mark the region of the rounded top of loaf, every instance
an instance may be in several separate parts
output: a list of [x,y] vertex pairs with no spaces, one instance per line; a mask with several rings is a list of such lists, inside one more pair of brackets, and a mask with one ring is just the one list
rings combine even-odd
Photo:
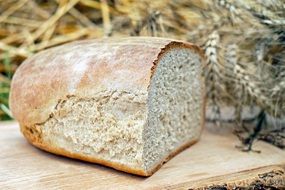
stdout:
[[127,38],[108,38],[93,40],[86,40],[70,43],[43,51],[32,56],[22,63],[14,75],[11,86],[10,101],[10,107],[14,117],[18,120],[21,125],[29,126],[44,122],[49,118],[60,100],[64,99],[69,96],[89,97],[101,91],[108,90],[113,91],[120,90],[132,92],[141,91],[147,91],[157,61],[162,53],[172,48],[191,48],[195,51],[200,52],[198,47],[191,44],[174,40],[161,38],[147,37],[131,37]]

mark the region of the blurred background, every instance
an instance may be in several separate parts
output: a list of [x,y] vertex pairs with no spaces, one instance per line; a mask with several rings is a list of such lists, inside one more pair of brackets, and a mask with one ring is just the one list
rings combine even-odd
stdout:
[[[0,120],[7,120],[11,119],[8,103],[9,91],[11,79],[18,66],[28,57],[38,52],[48,48],[76,40],[108,37],[131,36],[155,36],[179,39],[192,42],[204,47],[208,47],[215,42],[215,48],[222,49],[217,55],[222,60],[227,60],[231,55],[226,50],[229,44],[236,45],[240,52],[244,65],[253,65],[247,68],[249,77],[257,72],[265,73],[275,67],[274,59],[277,55],[279,60],[284,60],[280,55],[284,54],[284,22],[285,7],[283,0],[195,0],[67,0],[0,0]],[[227,96],[220,96],[223,102],[229,102],[231,97],[236,97],[238,89],[230,90],[225,81],[225,88]],[[245,94],[256,98],[255,94],[249,89]],[[217,104],[216,97],[212,96],[213,104]],[[264,74],[260,74],[260,79],[262,82]],[[259,71],[260,65],[266,70]],[[219,89],[214,83],[213,89]],[[243,102],[247,105],[252,100]],[[218,30],[220,36],[216,35]]]

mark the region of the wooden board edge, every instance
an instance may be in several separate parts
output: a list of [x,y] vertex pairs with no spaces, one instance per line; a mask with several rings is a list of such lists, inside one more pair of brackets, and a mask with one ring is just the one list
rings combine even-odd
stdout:
[[241,190],[250,188],[254,189],[254,187],[273,187],[283,189],[285,189],[285,163],[281,165],[277,165],[267,166],[251,170],[247,170],[236,173],[209,178],[197,181],[191,181],[180,184],[168,186],[163,189],[169,189],[173,190],[178,189],[185,189],[189,190],[194,189],[201,190],[199,189],[217,190],[222,189],[220,190],[232,189]]

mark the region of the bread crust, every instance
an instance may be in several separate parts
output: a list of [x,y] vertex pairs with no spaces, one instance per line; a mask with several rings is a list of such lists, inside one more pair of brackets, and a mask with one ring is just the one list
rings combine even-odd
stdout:
[[[103,165],[111,167],[118,170],[142,176],[150,176],[163,165],[162,164],[197,141],[199,137],[188,142],[178,147],[168,157],[163,159],[159,165],[149,171],[134,168],[118,163],[108,161],[81,154],[70,152],[61,148],[56,147],[43,139],[40,125],[46,122],[49,118],[53,117],[53,112],[56,108],[58,102],[68,96],[74,95],[80,97],[91,97],[99,91],[106,90],[111,90],[148,91],[152,75],[153,75],[160,58],[165,52],[174,48],[188,48],[199,54],[203,61],[203,53],[198,47],[192,44],[170,39],[143,37],[131,37],[133,38],[113,39],[89,40],[80,41],[47,50],[35,55],[24,62],[16,72],[12,81],[10,99],[10,107],[13,114],[20,124],[22,133],[30,143],[39,148],[52,153]],[[98,53],[102,57],[97,57],[98,51],[102,51],[101,47],[114,53]],[[78,58],[84,56],[83,64],[77,66]],[[73,48],[79,49],[83,53],[90,54],[87,56],[78,54]],[[133,70],[135,74],[131,75],[132,80],[128,80],[125,75],[132,74]],[[86,68],[79,73],[75,70],[82,67]],[[121,57],[127,57],[132,56],[126,60],[119,59]],[[62,58],[64,56],[63,62],[59,62]],[[50,69],[51,73],[45,72]],[[110,81],[115,81],[111,84],[110,85]],[[203,106],[205,110],[205,101]],[[55,58],[51,56],[55,54]],[[202,122],[204,126],[204,118]],[[89,47],[92,51],[88,50]],[[202,114],[204,115],[204,109]]]
[[[74,95],[80,97],[91,97],[98,92],[104,90],[121,90],[134,91],[136,90],[147,91],[153,73],[159,58],[164,52],[174,47],[185,47],[191,49],[202,56],[201,50],[196,46],[192,44],[170,39],[146,37],[134,37],[130,38],[90,40],[84,40],[49,49],[39,53],[26,60],[17,70],[12,80],[9,102],[12,113],[14,117],[21,125],[32,126],[36,124],[45,122],[50,116],[60,99],[64,99],[67,95]],[[123,61],[121,57],[124,57]]]
[[77,153],[73,153],[61,148],[51,146],[48,144],[43,143],[40,139],[35,140],[34,136],[30,134],[30,130],[27,127],[21,126],[21,130],[24,135],[28,141],[29,143],[42,150],[58,155],[65,156],[71,158],[85,161],[110,167],[119,171],[123,171],[124,172],[141,176],[146,176],[144,177],[150,176],[163,166],[162,165],[175,156],[190,146],[194,144],[198,141],[200,137],[187,142],[185,144],[178,146],[178,148],[172,152],[165,158],[160,161],[160,164],[153,168],[149,171],[145,171],[141,169],[129,167],[130,166],[119,163],[108,161],[90,156]]

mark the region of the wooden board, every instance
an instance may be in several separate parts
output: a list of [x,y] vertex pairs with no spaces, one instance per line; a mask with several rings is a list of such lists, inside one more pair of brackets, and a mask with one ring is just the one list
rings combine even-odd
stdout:
[[233,135],[223,130],[218,132],[213,130],[206,129],[200,141],[175,157],[168,162],[157,172],[152,176],[147,178],[135,176],[114,170],[106,167],[70,159],[54,155],[40,150],[28,144],[19,131],[18,125],[13,122],[0,124],[0,189],[108,189],[180,189],[199,188],[226,184],[230,189],[234,186],[247,186],[251,183],[257,180],[267,184],[274,183],[280,187],[285,187],[284,167],[285,165],[285,152],[268,144],[261,142],[257,142],[254,148],[262,151],[260,154],[256,153],[245,153],[234,148],[239,142]]

